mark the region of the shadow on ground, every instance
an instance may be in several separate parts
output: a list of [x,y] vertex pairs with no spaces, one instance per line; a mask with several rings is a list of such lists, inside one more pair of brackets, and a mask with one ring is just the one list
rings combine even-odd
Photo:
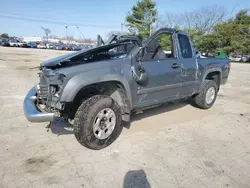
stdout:
[[151,187],[147,179],[147,177],[144,171],[142,170],[137,170],[135,171],[128,171],[125,176],[124,178],[123,187],[124,188],[130,188],[134,187],[139,188],[151,188]]
[[[129,129],[131,125],[134,121],[138,121],[144,118],[145,118],[157,115],[162,113],[169,112],[174,110],[179,109],[187,105],[193,105],[188,101],[182,101],[180,102],[170,103],[162,105],[159,107],[153,108],[143,111],[143,113],[139,114],[135,114],[131,116],[131,121],[129,122],[124,122],[123,125],[124,127]],[[69,123],[63,119],[59,118],[57,119],[56,119],[50,123],[50,129],[52,133],[58,135],[58,136],[61,135],[73,134],[73,126]]]
[[52,133],[58,135],[58,136],[63,135],[73,134],[73,126],[69,123],[63,119],[61,118],[59,118],[54,120],[47,126],[49,126]]
[[129,129],[131,125],[134,121],[138,121],[145,118],[153,116],[167,112],[173,111],[184,107],[187,105],[192,105],[192,106],[194,105],[189,102],[191,101],[178,101],[180,102],[168,103],[155,108],[153,108],[143,111],[143,113],[139,114],[135,114],[131,116],[131,121],[129,122],[124,122],[124,127]]

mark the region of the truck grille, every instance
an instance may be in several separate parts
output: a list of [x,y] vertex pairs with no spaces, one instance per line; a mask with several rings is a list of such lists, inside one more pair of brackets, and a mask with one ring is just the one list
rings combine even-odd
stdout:
[[40,77],[40,81],[39,85],[37,89],[37,94],[38,98],[43,99],[47,99],[49,95],[49,85],[48,78],[41,72],[39,73]]
[[39,88],[37,92],[38,92],[38,97],[40,98],[44,98],[42,99],[47,98],[48,98],[49,92],[48,86],[47,85],[43,85],[39,84]]

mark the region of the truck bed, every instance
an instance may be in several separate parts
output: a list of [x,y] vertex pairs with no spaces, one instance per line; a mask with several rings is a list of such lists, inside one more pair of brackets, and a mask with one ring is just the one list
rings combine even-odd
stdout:
[[227,80],[229,74],[230,68],[230,59],[216,58],[197,58],[197,60],[199,68],[201,71],[207,68],[213,68],[220,67],[222,71],[222,76],[221,74],[222,78],[221,76],[222,80],[222,84],[226,83],[223,81]]

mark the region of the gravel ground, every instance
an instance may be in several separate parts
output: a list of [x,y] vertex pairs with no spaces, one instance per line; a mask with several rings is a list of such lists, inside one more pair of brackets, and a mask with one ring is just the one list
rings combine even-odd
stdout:
[[141,114],[133,116],[129,128],[124,128],[119,138],[110,146],[100,151],[94,151],[84,148],[77,142],[72,133],[72,129],[64,122],[57,121],[53,123],[50,131],[46,132],[46,123],[28,123],[23,114],[22,104],[27,91],[38,81],[37,70],[29,68],[38,66],[41,61],[66,53],[62,51],[32,49],[10,48],[0,47],[0,114],[1,118],[0,125],[0,187],[17,188],[39,187],[100,188],[140,187],[165,188],[198,188],[207,187],[211,188],[230,187],[250,188],[250,64],[233,64],[228,83],[221,88],[215,105],[210,110],[202,110],[185,103],[174,104],[148,110]]

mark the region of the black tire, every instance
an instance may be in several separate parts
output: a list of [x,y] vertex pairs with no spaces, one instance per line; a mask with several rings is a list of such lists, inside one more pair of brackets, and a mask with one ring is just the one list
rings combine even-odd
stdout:
[[[199,107],[197,108],[205,109],[209,109],[214,103],[217,97],[218,87],[215,81],[213,80],[205,80],[204,83],[203,89],[201,93],[200,93],[194,97],[194,102],[195,106]],[[212,86],[215,90],[215,94],[214,98],[212,102],[208,104],[205,99],[206,98],[206,94],[209,88],[211,88]]]
[[[117,139],[121,132],[123,127],[122,126],[122,120],[121,109],[117,102],[112,99],[111,97],[102,95],[96,95],[87,99],[83,102],[82,103],[78,109],[75,115],[74,124],[74,134],[78,142],[89,149],[98,150],[106,147],[112,143]],[[93,128],[93,124],[95,120],[95,118],[100,111],[105,108],[109,108],[113,110],[115,114],[116,118],[116,122],[115,127],[113,131],[110,136],[105,139],[98,139],[94,134]]]

